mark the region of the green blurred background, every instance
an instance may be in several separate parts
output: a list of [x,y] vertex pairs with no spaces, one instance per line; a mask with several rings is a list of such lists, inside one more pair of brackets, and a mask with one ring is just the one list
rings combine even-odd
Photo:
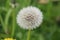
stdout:
[[[19,10],[25,7],[30,6],[34,6],[40,9],[43,13],[44,17],[42,25],[38,28],[35,29],[31,31],[31,35],[30,40],[60,40],[60,0],[48,0],[50,1],[47,0],[43,1],[45,0],[40,1],[42,0],[0,0],[0,40],[8,37],[12,37],[17,40],[26,40],[27,36],[27,31],[29,30],[25,30],[19,27],[16,22],[16,15],[18,14]],[[13,8],[12,5],[15,5]],[[12,32],[12,30],[13,30],[13,31]]]

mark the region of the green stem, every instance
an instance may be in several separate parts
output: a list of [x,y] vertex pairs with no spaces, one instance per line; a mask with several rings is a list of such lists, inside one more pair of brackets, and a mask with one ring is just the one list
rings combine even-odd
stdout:
[[27,39],[28,40],[30,40],[30,36],[31,30],[28,30]]
[[5,24],[8,24],[8,22],[10,15],[12,11],[12,9],[10,9],[7,13],[5,19]]
[[13,10],[13,17],[12,28],[11,37],[15,36],[14,35],[16,24],[16,15],[14,7]]
[[6,15],[5,20],[5,31],[7,34],[7,30],[8,22],[9,18],[12,11],[12,9],[9,9],[9,10]]

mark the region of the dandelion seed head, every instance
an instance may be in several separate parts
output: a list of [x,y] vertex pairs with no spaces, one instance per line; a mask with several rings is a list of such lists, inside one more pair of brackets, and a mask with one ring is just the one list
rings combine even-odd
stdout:
[[17,15],[17,22],[20,27],[24,29],[33,29],[39,27],[39,25],[41,25],[43,19],[43,15],[40,9],[39,9],[35,7],[29,6],[31,7],[28,7],[21,9]]

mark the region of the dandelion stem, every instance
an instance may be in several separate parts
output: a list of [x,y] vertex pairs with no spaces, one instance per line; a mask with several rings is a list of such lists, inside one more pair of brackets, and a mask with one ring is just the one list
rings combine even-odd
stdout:
[[27,36],[27,40],[30,40],[30,36],[31,30],[29,28]]
[[13,11],[12,14],[13,12],[13,17],[12,28],[11,37],[15,36],[14,35],[16,23],[16,16],[15,9],[13,7]]

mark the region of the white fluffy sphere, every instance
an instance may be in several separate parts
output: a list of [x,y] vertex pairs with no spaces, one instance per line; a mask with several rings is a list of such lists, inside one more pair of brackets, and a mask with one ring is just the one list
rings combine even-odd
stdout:
[[43,20],[43,15],[40,9],[39,9],[35,7],[30,6],[22,9],[21,9],[17,15],[17,22],[20,27],[24,29],[31,29],[31,30],[37,27],[39,27],[39,24],[40,26]]

